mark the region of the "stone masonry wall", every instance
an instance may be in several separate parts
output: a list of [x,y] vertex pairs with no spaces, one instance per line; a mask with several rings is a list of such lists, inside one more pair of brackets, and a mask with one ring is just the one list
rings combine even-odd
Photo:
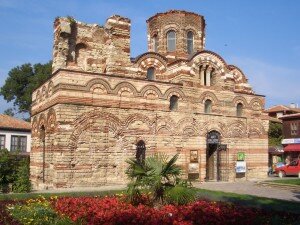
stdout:
[[[148,20],[149,33],[157,26],[163,31],[167,29],[169,21],[173,21],[174,14],[180,14],[175,21],[179,30],[184,31],[187,26],[197,29],[196,52],[190,58],[180,52],[185,46],[180,44],[179,52],[172,58],[165,57],[163,52],[148,52],[130,60],[130,20],[120,16],[111,16],[103,26],[82,23],[70,18],[57,18],[54,25],[53,76],[32,94],[32,140],[31,163],[31,179],[35,189],[87,186],[95,186],[120,183],[126,183],[125,171],[127,166],[125,160],[136,155],[136,144],[141,140],[146,143],[146,156],[160,151],[171,156],[179,152],[178,164],[182,167],[185,178],[191,174],[191,168],[198,176],[198,180],[204,180],[207,176],[207,148],[206,137],[210,131],[220,132],[222,144],[227,144],[227,150],[220,155],[221,180],[233,180],[257,178],[265,178],[267,174],[268,122],[267,115],[263,112],[265,100],[263,96],[254,93],[246,77],[238,67],[227,64],[223,58],[214,52],[204,50],[204,18],[196,14],[180,11],[172,11],[165,14],[158,14]],[[238,152],[244,152],[246,156],[247,170],[244,176],[236,176],[235,167]],[[148,69],[153,67],[155,71],[153,80],[146,79]],[[178,98],[177,108],[170,109],[172,95]],[[209,99],[212,104],[210,113],[205,112],[205,104]],[[44,144],[41,138],[41,127],[45,127],[46,135]],[[191,152],[198,154],[196,162],[191,163]],[[237,115],[237,104],[242,104],[242,115]],[[208,86],[203,80],[206,75],[211,80]],[[43,184],[43,173],[46,177]]]

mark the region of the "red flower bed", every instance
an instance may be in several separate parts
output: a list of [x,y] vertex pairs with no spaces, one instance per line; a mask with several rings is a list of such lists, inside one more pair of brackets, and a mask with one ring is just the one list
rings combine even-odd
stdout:
[[194,224],[212,224],[216,225],[237,224],[241,224],[245,225],[250,224],[254,224],[256,220],[258,224],[268,224],[268,219],[271,215],[266,214],[259,210],[235,206],[228,204],[211,202],[202,200],[183,206],[166,205],[159,209],[157,209],[143,205],[136,206],[126,203],[115,197],[106,197],[102,198],[88,197],[80,197],[76,198],[68,197],[64,197],[58,199],[53,202],[54,207],[58,213],[63,214],[69,217],[74,221],[83,221],[88,224],[141,224],[145,225],[149,224],[153,225],[158,224],[179,224],[183,225]]

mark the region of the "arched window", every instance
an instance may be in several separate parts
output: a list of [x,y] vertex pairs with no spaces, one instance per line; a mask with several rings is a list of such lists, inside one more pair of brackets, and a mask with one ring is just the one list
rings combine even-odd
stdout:
[[193,47],[194,39],[194,35],[192,31],[189,31],[187,34],[187,50],[188,54],[192,54],[194,50]]
[[170,99],[170,110],[173,111],[177,110],[178,108],[178,98],[179,100],[178,96],[174,95],[172,95]]
[[155,34],[152,39],[152,44],[153,50],[154,52],[158,52],[158,39],[157,34]]
[[147,79],[150,80],[154,80],[155,68],[153,67],[149,67],[147,70]]
[[171,30],[167,32],[167,51],[171,52],[174,51],[175,51],[176,47],[176,32],[173,30]]
[[242,103],[238,103],[236,107],[236,115],[237,117],[241,117],[243,113],[243,104]]
[[211,112],[212,105],[212,101],[208,99],[205,101],[204,107],[204,111],[206,114],[210,114]]
[[137,143],[136,148],[136,157],[137,161],[142,162],[144,162],[145,158],[145,150],[146,152],[145,142],[141,140]]

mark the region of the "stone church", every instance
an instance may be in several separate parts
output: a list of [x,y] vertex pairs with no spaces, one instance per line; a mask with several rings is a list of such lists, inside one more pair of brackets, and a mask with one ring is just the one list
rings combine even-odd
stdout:
[[[103,26],[76,21],[72,18],[57,18],[54,23],[53,69],[51,78],[33,92],[32,99],[32,129],[31,178],[34,189],[70,187],[95,186],[126,183],[126,159],[132,157],[142,160],[149,155],[156,153],[165,153],[171,156],[179,154],[178,164],[183,169],[184,177],[197,180],[226,181],[266,177],[268,156],[268,119],[264,111],[265,97],[254,93],[244,73],[236,66],[228,64],[223,58],[216,53],[205,49],[205,21],[203,16],[191,12],[173,10],[155,15],[147,20],[148,51],[134,58],[130,54],[130,19],[115,15],[108,18]],[[237,161],[241,159],[245,166],[244,171],[237,173]]]

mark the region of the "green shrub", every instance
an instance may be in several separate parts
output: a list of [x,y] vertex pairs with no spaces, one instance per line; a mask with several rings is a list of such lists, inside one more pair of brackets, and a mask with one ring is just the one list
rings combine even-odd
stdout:
[[196,192],[191,188],[191,184],[184,180],[180,179],[181,173],[181,169],[176,163],[179,156],[178,153],[169,160],[167,154],[154,154],[153,156],[149,156],[145,158],[145,160],[141,162],[136,159],[130,159],[126,161],[129,165],[126,171],[127,176],[130,180],[127,191],[127,198],[131,203],[135,205],[139,203],[143,192],[148,193],[153,204],[161,204],[170,203],[179,205],[181,204],[185,204],[195,199]]
[[12,187],[13,188],[13,192],[29,192],[31,191],[30,172],[29,164],[29,160],[25,159],[23,159],[20,163],[16,173],[15,180]]

